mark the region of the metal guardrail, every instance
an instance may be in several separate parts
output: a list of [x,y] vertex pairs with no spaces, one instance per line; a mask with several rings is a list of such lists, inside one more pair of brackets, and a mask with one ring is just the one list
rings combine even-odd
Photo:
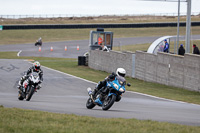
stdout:
[[[53,25],[3,25],[3,30],[14,30],[31,29],[76,29],[93,28],[139,28],[156,27],[176,27],[177,25],[177,23],[175,22],[171,22],[169,23],[142,23],[124,24],[71,24]],[[192,21],[191,26],[200,26],[200,22],[193,22]],[[186,23],[181,21],[180,26],[186,26]]]

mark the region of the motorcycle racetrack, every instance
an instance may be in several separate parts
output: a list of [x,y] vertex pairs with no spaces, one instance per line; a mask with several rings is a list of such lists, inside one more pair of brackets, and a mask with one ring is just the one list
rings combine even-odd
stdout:
[[34,94],[30,101],[19,101],[17,97],[18,91],[16,87],[16,83],[20,78],[22,73],[28,69],[32,64],[28,61],[13,59],[0,59],[0,76],[1,74],[0,83],[1,84],[0,91],[0,105],[7,107],[12,107],[28,109],[37,110],[47,111],[51,112],[73,114],[87,116],[101,117],[110,118],[128,118],[126,119],[134,118],[144,120],[151,120],[169,122],[181,124],[188,125],[200,126],[200,105],[192,104],[181,102],[164,99],[146,95],[132,92],[126,92],[123,96],[120,102],[116,102],[108,111],[104,111],[99,107],[97,106],[90,110],[86,108],[86,103],[88,96],[86,89],[89,87],[94,88],[96,84],[92,82],[70,75],[51,69],[42,66],[42,70],[44,71],[44,80],[42,84],[42,88],[38,92]]
[[[34,43],[30,44],[25,44],[5,45],[0,45],[0,52],[7,51],[17,51],[19,56],[28,56],[45,57],[49,57],[68,58],[76,58],[79,56],[83,56],[84,54],[85,53],[89,51],[89,40],[73,40],[75,41],[71,41],[51,42],[43,42],[43,43],[41,48],[39,52],[39,46],[35,46]],[[158,36],[154,36],[156,37],[141,37],[121,38],[114,38],[113,41],[113,45],[117,47],[120,46],[124,45],[141,44],[150,43],[154,41],[160,37]],[[193,35],[191,38],[194,40],[196,40],[200,38],[200,35]],[[185,37],[181,35],[180,40],[184,40]],[[78,50],[77,48],[78,46]]]

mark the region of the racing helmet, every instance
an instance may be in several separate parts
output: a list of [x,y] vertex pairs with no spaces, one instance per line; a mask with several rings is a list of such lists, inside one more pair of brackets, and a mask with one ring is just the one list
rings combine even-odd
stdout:
[[119,76],[125,77],[126,74],[126,70],[123,68],[118,68],[116,71],[116,75]]
[[33,64],[34,69],[37,71],[40,69],[40,63],[37,61],[36,60]]

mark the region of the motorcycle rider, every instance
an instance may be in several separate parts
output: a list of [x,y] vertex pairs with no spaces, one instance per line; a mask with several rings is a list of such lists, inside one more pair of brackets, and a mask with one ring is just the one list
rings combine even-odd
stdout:
[[41,47],[42,43],[42,38],[41,37],[37,40],[36,41],[35,45],[40,45]]
[[34,65],[30,67],[24,76],[22,76],[20,82],[19,80],[18,89],[22,89],[23,88],[22,85],[23,87],[23,83],[27,78],[28,80],[29,74],[31,74],[33,72],[37,72],[39,75],[40,81],[38,85],[38,91],[41,87],[41,84],[43,80],[43,72],[40,67],[41,67],[39,62],[37,61],[36,61],[32,64]]
[[[113,72],[113,73],[105,78],[104,81],[99,81],[93,92],[88,95],[90,95],[94,96],[96,92],[98,92],[102,87],[104,89],[106,86],[107,81],[111,81],[115,80],[115,77],[118,76],[125,77],[126,73],[126,70],[123,68],[117,68],[116,73]],[[99,101],[101,98],[100,96]]]
[[41,44],[42,44],[42,38],[41,37],[36,41]]

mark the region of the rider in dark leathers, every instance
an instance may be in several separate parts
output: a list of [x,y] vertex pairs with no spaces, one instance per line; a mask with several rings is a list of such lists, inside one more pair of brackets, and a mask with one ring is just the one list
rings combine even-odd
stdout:
[[29,74],[30,74],[34,72],[37,72],[39,75],[40,81],[38,85],[38,89],[42,88],[41,87],[41,84],[43,80],[43,72],[40,67],[40,63],[37,61],[36,60],[33,64],[33,66],[29,68],[25,75],[21,77],[21,81],[20,79],[18,86],[18,89],[22,89],[23,83],[27,78],[28,80]]
[[114,71],[112,74],[106,77],[103,81],[99,81],[93,92],[90,94],[94,96],[96,92],[100,90],[100,89],[104,89],[106,86],[107,81],[111,81],[115,80],[116,75],[117,76],[120,76],[125,77],[126,73],[125,69],[123,68],[118,68],[115,74]]

